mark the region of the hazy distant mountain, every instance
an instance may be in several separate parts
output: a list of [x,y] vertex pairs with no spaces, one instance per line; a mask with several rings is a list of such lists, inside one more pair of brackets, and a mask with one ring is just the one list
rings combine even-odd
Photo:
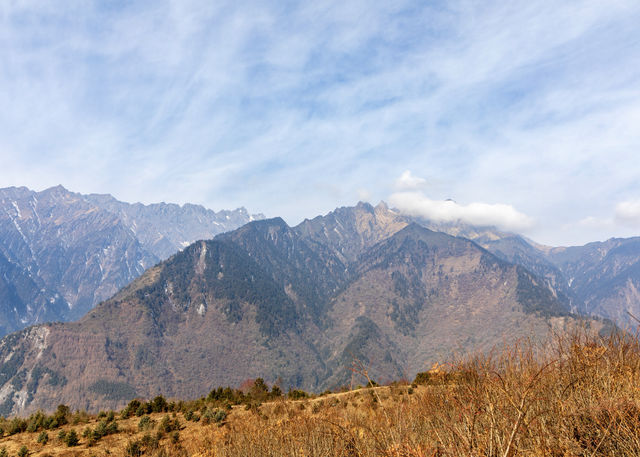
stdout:
[[125,226],[133,232],[143,247],[160,259],[165,259],[197,240],[213,238],[217,234],[237,228],[253,220],[265,218],[262,214],[250,215],[244,207],[232,211],[224,210],[215,212],[200,205],[188,204],[181,205],[161,203],[146,205],[139,203],[131,204],[119,201],[110,195],[91,194],[84,197],[102,209],[117,215]]
[[39,325],[7,336],[0,343],[0,358],[5,361],[0,371],[0,414],[54,407],[61,401],[75,407],[94,409],[119,406],[135,395],[199,396],[215,385],[236,385],[247,378],[262,376],[271,382],[281,378],[284,388],[292,386],[318,390],[348,383],[351,376],[349,367],[355,358],[366,363],[377,381],[411,376],[459,350],[484,349],[518,336],[543,335],[552,327],[562,327],[574,321],[566,305],[545,282],[523,268],[500,259],[470,240],[432,231],[398,216],[383,205],[360,204],[290,227],[280,218],[256,221],[207,241],[198,241],[156,266],[75,323]]
[[571,289],[577,298],[578,310],[583,313],[605,317],[616,321],[619,325],[637,327],[640,319],[640,237],[624,239],[613,238],[604,242],[596,242],[577,247],[555,248],[549,250],[547,256],[564,274]]
[[211,238],[221,232],[233,229],[259,216],[251,216],[243,209],[216,213],[196,205],[153,204],[149,205],[122,203],[107,195],[80,195],[58,186],[41,192],[35,192],[23,187],[0,189],[0,316],[0,335],[39,322],[79,318],[100,301],[108,298],[151,266],[194,241],[203,238]]
[[584,314],[602,317],[613,320],[622,327],[638,327],[640,316],[640,237],[624,239],[615,238],[602,242],[594,242],[583,246],[563,247],[553,247],[543,246],[516,234],[502,232],[492,227],[475,227],[460,223],[434,223],[430,221],[420,220],[421,224],[432,229],[471,239],[500,258],[522,266],[542,279],[562,301],[568,300],[572,310]]
[[48,290],[41,279],[30,274],[28,270],[8,260],[4,255],[0,253],[0,336],[23,327],[30,322],[43,322],[59,320],[65,314],[68,309],[67,303],[53,290]]

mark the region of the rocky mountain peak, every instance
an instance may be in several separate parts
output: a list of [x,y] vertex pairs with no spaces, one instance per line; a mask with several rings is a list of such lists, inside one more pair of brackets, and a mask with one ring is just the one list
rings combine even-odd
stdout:
[[381,201],[375,206],[375,210],[381,212],[390,210],[386,202],[382,201]]
[[247,210],[214,212],[199,205],[133,204],[122,202],[107,194],[84,195],[72,192],[59,185],[37,193],[24,187],[0,189],[0,250],[5,275],[0,283],[0,325],[0,335],[32,324],[49,320],[66,320],[78,318],[99,302],[108,298],[151,266],[199,239],[209,239],[222,232],[237,228],[253,219],[259,219],[262,215],[249,215]]
[[410,220],[390,210],[384,205],[379,204],[375,208],[369,203],[360,202],[354,207],[344,207],[336,209],[325,216],[319,216],[311,220],[305,220],[294,229],[313,241],[331,246],[342,257],[342,261],[346,263],[353,261],[365,249],[397,232],[408,224]]
[[367,212],[372,213],[374,212],[374,208],[371,204],[367,202],[359,201],[356,205],[356,209],[362,210]]

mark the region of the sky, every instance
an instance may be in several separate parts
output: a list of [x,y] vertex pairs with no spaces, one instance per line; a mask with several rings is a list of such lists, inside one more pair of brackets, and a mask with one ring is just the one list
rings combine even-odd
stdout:
[[299,2],[279,1],[65,1],[7,0],[0,2],[0,187],[25,186],[38,191],[59,184],[79,193],[109,193],[124,201],[198,203],[215,210],[245,207],[250,211],[283,217],[291,224],[361,201],[386,201],[400,211],[439,220],[495,225],[550,245],[572,245],[619,236],[640,236],[640,3],[636,0],[393,1],[355,0]]

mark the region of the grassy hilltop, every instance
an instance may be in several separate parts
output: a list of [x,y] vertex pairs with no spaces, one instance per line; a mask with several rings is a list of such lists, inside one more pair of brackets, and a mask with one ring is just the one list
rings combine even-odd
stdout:
[[[491,355],[474,357],[419,374],[412,384],[401,382],[386,386],[377,386],[313,396],[297,391],[285,395],[257,380],[244,390],[214,389],[209,396],[193,401],[168,402],[160,396],[149,402],[134,400],[122,411],[90,415],[60,407],[53,415],[35,414],[26,419],[8,418],[1,421],[0,455],[69,456],[325,456],[378,456],[401,457],[450,456],[636,456],[640,451],[640,344],[637,338],[618,334],[605,338],[575,333],[571,336],[558,337],[552,346],[536,347],[525,341]],[[366,368],[356,366],[355,374],[366,384]]]

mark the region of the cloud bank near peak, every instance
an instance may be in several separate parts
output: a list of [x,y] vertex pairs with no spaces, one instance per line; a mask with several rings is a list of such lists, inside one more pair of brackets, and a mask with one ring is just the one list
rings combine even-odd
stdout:
[[421,217],[436,222],[461,222],[478,226],[495,226],[504,230],[519,232],[525,231],[533,226],[533,219],[518,211],[511,205],[498,203],[494,204],[479,202],[474,202],[467,204],[461,204],[451,200],[434,200],[428,197],[421,192],[413,191],[407,191],[393,193],[389,199],[389,203],[403,213],[412,216]]

